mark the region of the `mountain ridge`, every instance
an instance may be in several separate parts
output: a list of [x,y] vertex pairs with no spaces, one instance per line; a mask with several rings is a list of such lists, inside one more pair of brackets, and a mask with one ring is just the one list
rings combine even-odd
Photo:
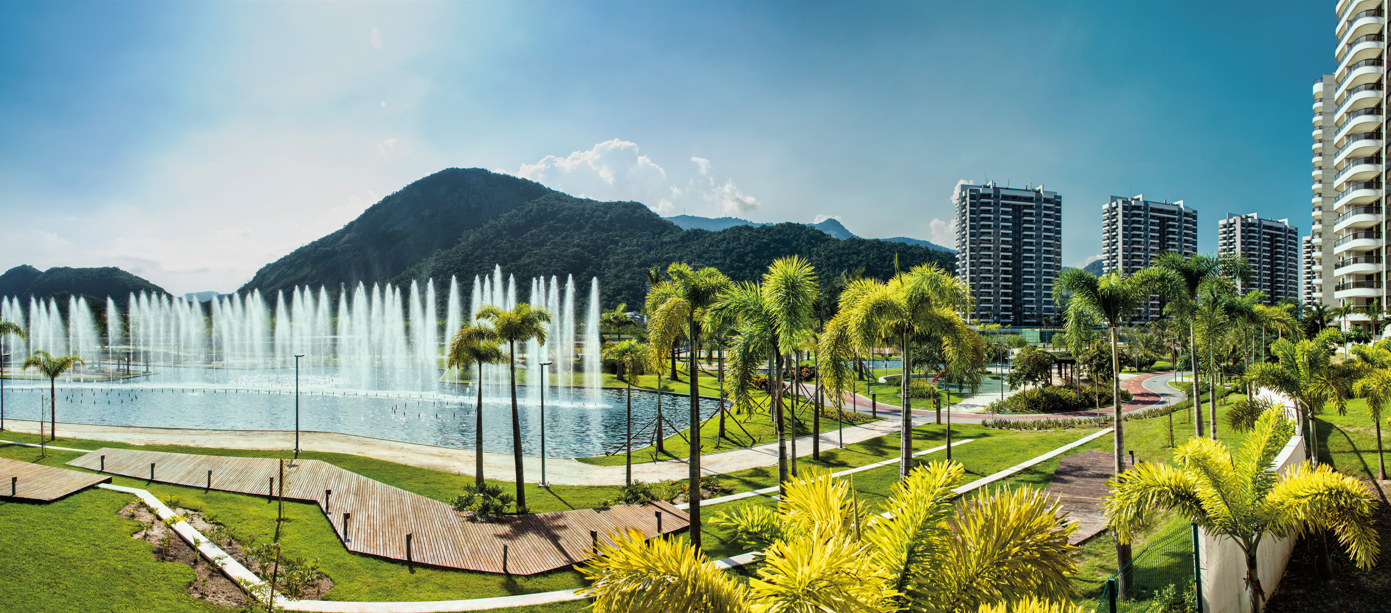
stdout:
[[[723,231],[734,227],[778,225],[776,222],[756,222],[734,217],[709,218],[684,214],[663,218],[676,224],[684,230],[699,229],[711,231]],[[877,240],[925,247],[954,254],[954,249],[939,245],[925,240],[906,237],[897,237],[876,239],[860,237],[852,233],[836,218],[828,218],[818,223],[804,224],[817,228],[838,239],[859,238],[866,240]]]

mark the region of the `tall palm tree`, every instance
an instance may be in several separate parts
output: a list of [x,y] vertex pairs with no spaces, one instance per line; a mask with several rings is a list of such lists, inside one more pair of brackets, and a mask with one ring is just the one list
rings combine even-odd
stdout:
[[849,347],[864,351],[883,341],[896,345],[901,355],[900,399],[902,405],[900,431],[900,477],[906,477],[912,468],[912,438],[910,381],[915,343],[940,343],[948,362],[977,363],[984,360],[984,342],[959,314],[970,310],[971,300],[969,288],[952,274],[934,265],[922,265],[896,275],[887,282],[863,278],[852,283],[842,292],[840,309],[822,334],[820,351],[833,360],[851,357],[837,352]]
[[1059,504],[1038,489],[991,490],[968,502],[957,504],[951,489],[963,481],[964,469],[958,463],[936,462],[917,468],[895,486],[884,506],[895,513],[881,518],[856,498],[848,482],[822,473],[804,475],[789,483],[776,511],[750,504],[715,520],[730,527],[738,541],[763,549],[762,563],[747,585],[709,560],[698,548],[676,539],[646,539],[637,531],[615,537],[613,545],[603,546],[582,571],[592,583],[586,590],[593,594],[595,613],[623,612],[702,611],[741,613],[764,611],[882,612],[905,610],[934,612],[975,611],[983,606],[1010,605],[1042,599],[1057,603],[1077,596],[1068,577],[1075,571],[1074,548],[1066,542],[1076,526],[1057,516]]
[[1266,411],[1258,420],[1255,428],[1234,453],[1221,443],[1200,438],[1191,439],[1175,452],[1175,464],[1143,463],[1111,480],[1112,494],[1103,501],[1110,527],[1125,541],[1157,511],[1175,509],[1213,536],[1226,536],[1244,552],[1247,570],[1245,579],[1252,613],[1261,611],[1266,596],[1259,580],[1258,549],[1266,535],[1277,538],[1314,531],[1334,530],[1357,565],[1365,569],[1374,566],[1380,550],[1373,515],[1377,503],[1363,485],[1354,478],[1337,473],[1324,464],[1313,468],[1306,462],[1279,476],[1270,466],[1294,432],[1281,411]]
[[1279,362],[1253,364],[1245,376],[1255,386],[1270,388],[1293,398],[1299,423],[1298,428],[1305,439],[1307,457],[1316,462],[1318,457],[1317,432],[1313,419],[1330,402],[1340,407],[1345,401],[1345,390],[1336,382],[1330,357],[1334,347],[1343,341],[1343,334],[1335,328],[1325,328],[1316,337],[1296,342],[1281,338],[1271,345],[1271,352]]
[[729,321],[736,323],[738,332],[732,348],[731,370],[734,380],[736,406],[746,407],[750,405],[753,374],[766,357],[772,356],[771,370],[768,374],[769,390],[774,421],[778,435],[779,459],[779,483],[785,483],[789,477],[787,422],[783,404],[784,393],[782,377],[783,357],[794,350],[803,333],[814,325],[812,305],[818,290],[815,272],[809,262],[798,255],[773,261],[759,284],[747,283],[731,284],[710,308],[712,322]]
[[[1053,283],[1054,300],[1060,303],[1066,298],[1065,324],[1069,334],[1089,329],[1094,325],[1101,324],[1109,328],[1112,362],[1112,380],[1115,457],[1114,469],[1117,476],[1125,471],[1124,425],[1119,392],[1118,328],[1142,305],[1147,303],[1151,294],[1168,292],[1180,280],[1170,269],[1156,267],[1143,269],[1128,278],[1114,271],[1099,278],[1082,269],[1066,269]],[[1117,556],[1122,591],[1128,589],[1131,582],[1131,552],[1128,543],[1117,539]]]
[[[1215,256],[1206,254],[1196,254],[1186,258],[1176,252],[1166,251],[1156,256],[1152,262],[1153,267],[1171,271],[1177,279],[1168,289],[1166,297],[1172,300],[1167,309],[1189,322],[1190,365],[1194,368],[1196,390],[1197,339],[1191,315],[1195,313],[1199,290],[1204,283],[1219,278],[1226,278],[1245,281],[1250,279],[1251,269],[1249,262],[1242,256],[1232,253],[1220,253]],[[1194,401],[1194,422],[1197,436],[1203,437],[1201,405]]]
[[[19,336],[22,340],[27,340],[24,330],[17,322],[0,320],[0,379],[3,379],[4,359],[4,338],[9,335]],[[3,431],[3,399],[0,397],[0,431]],[[0,388],[0,396],[3,396],[3,388]],[[4,383],[0,380],[0,384]]]
[[600,320],[601,330],[606,328],[617,336],[618,340],[622,340],[622,332],[634,325],[633,320],[627,316],[627,303],[621,303],[612,309],[602,312]]
[[650,347],[655,359],[659,359],[673,347],[683,331],[690,344],[688,355],[690,446],[688,466],[688,513],[691,523],[690,537],[696,548],[701,546],[700,487],[701,422],[698,383],[699,379],[698,350],[704,314],[730,284],[730,279],[715,268],[693,269],[685,263],[672,263],[667,270],[667,280],[661,281],[650,289],[646,299],[646,306],[651,315],[648,323]]
[[1352,347],[1352,353],[1368,366],[1365,373],[1353,386],[1356,394],[1365,398],[1367,407],[1375,428],[1378,462],[1378,477],[1381,481],[1387,479],[1383,453],[1381,425],[1383,411],[1391,402],[1391,352],[1387,348],[1391,343],[1384,339],[1372,347],[1360,345]]
[[[1196,308],[1193,314],[1194,329],[1207,349],[1207,361],[1209,373],[1210,437],[1215,441],[1217,437],[1216,384],[1220,368],[1217,363],[1217,347],[1231,337],[1244,324],[1249,324],[1255,316],[1255,307],[1264,296],[1263,292],[1253,291],[1241,297],[1235,297],[1236,285],[1232,280],[1220,277],[1206,281],[1200,288]],[[1195,403],[1201,397],[1195,381],[1194,392]]]
[[[56,440],[56,379],[78,364],[86,365],[80,357],[72,355],[55,358],[43,350],[36,350],[22,365],[23,371],[34,367],[45,377],[50,379],[51,389],[50,436],[49,440]],[[41,422],[40,439],[43,440],[42,426]]]
[[641,366],[649,361],[649,350],[647,346],[633,339],[629,339],[610,345],[605,352],[607,358],[615,362],[621,366],[620,376],[625,382],[627,386],[627,410],[626,415],[627,431],[625,446],[625,485],[632,486],[632,378],[640,372]]
[[476,458],[475,473],[476,486],[481,488],[484,484],[483,441],[483,368],[485,364],[501,364],[506,358],[501,349],[496,331],[487,326],[474,325],[461,328],[452,339],[447,357],[447,366],[453,368],[464,369],[476,363],[478,370],[478,376],[474,383],[477,391],[475,430],[475,454]]
[[1391,311],[1383,307],[1379,299],[1373,299],[1364,307],[1360,310],[1363,314],[1367,315],[1371,333],[1374,340],[1381,335],[1386,326],[1391,322]]
[[519,513],[526,513],[522,446],[516,384],[516,345],[534,339],[541,344],[545,343],[547,332],[546,324],[551,321],[551,314],[543,308],[533,308],[529,303],[519,303],[510,311],[491,305],[483,307],[476,314],[476,320],[489,321],[498,339],[508,344],[507,360],[509,367],[512,422],[517,509]]

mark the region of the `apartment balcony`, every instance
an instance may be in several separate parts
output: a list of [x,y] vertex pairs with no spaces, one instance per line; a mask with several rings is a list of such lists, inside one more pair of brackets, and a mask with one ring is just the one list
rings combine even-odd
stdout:
[[[1322,208],[1319,204],[1315,204],[1312,208],[1312,214],[1313,220],[1317,221],[1321,219],[1323,214]],[[1321,200],[1321,196],[1316,196],[1315,199],[1317,200]]]
[[1359,183],[1349,183],[1343,191],[1337,193],[1334,203],[1334,210],[1370,203],[1382,195],[1382,185],[1380,181],[1366,181]]
[[1382,256],[1376,255],[1363,255],[1361,256],[1344,257],[1337,260],[1334,269],[1336,275],[1357,274],[1374,274],[1381,271],[1383,260]]
[[1342,75],[1346,73],[1351,65],[1363,59],[1380,55],[1385,46],[1385,35],[1375,32],[1369,32],[1350,38],[1346,38],[1340,42],[1337,48],[1337,59],[1340,65],[1334,73],[1336,75]]
[[1312,125],[1315,127],[1321,127],[1323,124],[1322,101],[1316,101],[1317,106],[1312,118]]
[[1341,166],[1347,160],[1370,156],[1379,152],[1383,144],[1380,132],[1368,132],[1351,136],[1338,150],[1334,158],[1334,167]]
[[1377,281],[1345,281],[1336,285],[1334,289],[1334,298],[1339,300],[1343,299],[1362,298],[1373,298],[1381,296],[1383,287],[1382,283]]
[[[1336,256],[1353,251],[1362,251],[1380,248],[1382,244],[1382,235],[1380,231],[1373,230],[1350,233],[1341,237],[1335,242],[1333,254]],[[1315,236],[1311,242],[1316,245],[1321,244],[1321,237]]]
[[1385,87],[1380,83],[1364,83],[1347,90],[1346,96],[1342,98],[1334,114],[1335,125],[1342,125],[1349,113],[1365,108],[1379,105]]
[[1367,11],[1377,11],[1380,2],[1376,0],[1339,0],[1335,5],[1335,12],[1338,17],[1336,28],[1336,37],[1340,40],[1346,37],[1353,23],[1362,18]]
[[1323,141],[1320,139],[1316,139],[1312,142],[1311,149],[1314,155],[1321,155],[1323,150]]
[[1382,160],[1380,155],[1374,155],[1358,158],[1352,158],[1347,161],[1344,167],[1335,174],[1333,182],[1333,190],[1338,191],[1346,189],[1346,183],[1367,181],[1379,177],[1382,170]]
[[1384,61],[1380,56],[1365,58],[1348,65],[1345,72],[1340,72],[1340,79],[1335,87],[1334,100],[1341,100],[1349,88],[1373,81],[1378,81],[1384,73]]
[[1322,166],[1316,166],[1312,171],[1311,176],[1313,180],[1317,182],[1321,181],[1324,173]]
[[1345,139],[1355,134],[1375,130],[1381,125],[1383,111],[1381,105],[1377,105],[1352,111],[1342,118],[1335,133],[1334,142],[1339,143],[1347,142]]

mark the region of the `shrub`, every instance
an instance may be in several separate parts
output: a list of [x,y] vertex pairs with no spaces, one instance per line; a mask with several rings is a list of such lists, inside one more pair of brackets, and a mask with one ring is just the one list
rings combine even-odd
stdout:
[[482,521],[490,521],[498,516],[508,513],[508,507],[512,506],[514,500],[512,496],[504,492],[502,487],[485,483],[482,487],[477,487],[473,484],[466,484],[463,489],[463,493],[449,502],[457,510],[471,512]]
[[[1021,391],[1001,401],[995,401],[988,407],[999,413],[1052,413],[1092,409],[1098,406],[1103,407],[1113,404],[1110,385],[1090,385],[1084,386],[1066,385],[1064,386],[1049,386]],[[1133,395],[1121,389],[1121,402],[1129,402]]]
[[606,507],[624,504],[639,504],[656,500],[662,500],[671,501],[686,491],[686,486],[673,480],[668,480],[655,483],[648,483],[640,481],[635,481],[630,485],[622,486],[616,498],[601,500],[600,506]]
[[909,397],[915,399],[935,399],[938,393],[937,389],[930,381],[918,379],[920,380],[910,380],[909,385]]

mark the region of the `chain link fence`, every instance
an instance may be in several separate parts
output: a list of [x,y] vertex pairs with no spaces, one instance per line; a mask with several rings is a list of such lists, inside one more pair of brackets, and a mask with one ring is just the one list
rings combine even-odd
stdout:
[[1102,613],[1197,613],[1195,578],[1194,530],[1192,525],[1181,525],[1168,532],[1157,536],[1141,551],[1134,553],[1130,566],[1131,581],[1124,593],[1118,592],[1119,574],[1104,582],[1100,595],[1094,600],[1081,603],[1084,610]]

